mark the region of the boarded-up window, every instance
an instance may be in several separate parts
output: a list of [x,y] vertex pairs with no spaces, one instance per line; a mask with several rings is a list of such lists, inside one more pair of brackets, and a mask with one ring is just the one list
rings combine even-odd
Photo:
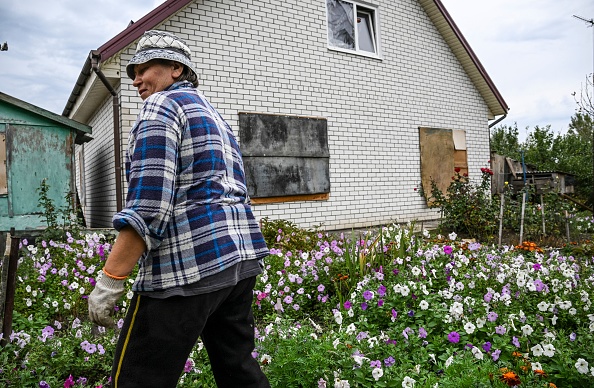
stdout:
[[312,200],[327,199],[330,191],[329,168],[329,153],[327,135],[327,120],[323,118],[303,117],[280,115],[248,113],[239,113],[241,151],[243,156],[248,192],[254,203],[300,200]]
[[422,187],[425,193],[431,193],[431,181],[435,181],[437,186],[444,194],[451,183],[456,168],[460,169],[459,173],[462,174],[468,173],[466,142],[465,131],[437,128],[429,128],[419,127],[419,136],[421,156],[421,175]]

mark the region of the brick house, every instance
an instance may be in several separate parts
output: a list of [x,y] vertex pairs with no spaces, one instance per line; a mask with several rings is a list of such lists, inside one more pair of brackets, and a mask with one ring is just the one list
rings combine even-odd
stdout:
[[90,227],[110,227],[111,217],[125,199],[126,186],[121,163],[127,142],[127,136],[142,102],[124,69],[133,54],[139,37],[148,29],[162,29],[179,35],[190,45],[200,77],[200,89],[233,127],[241,145],[254,212],[257,218],[288,219],[303,227],[319,226],[331,230],[437,218],[415,188],[433,179],[445,186],[457,166],[476,179],[489,160],[489,128],[507,115],[507,105],[440,0],[344,0],[233,1],[227,0],[168,0],[90,54],[62,114],[93,127],[94,140],[77,148],[77,162],[80,166],[77,182],[86,220]]

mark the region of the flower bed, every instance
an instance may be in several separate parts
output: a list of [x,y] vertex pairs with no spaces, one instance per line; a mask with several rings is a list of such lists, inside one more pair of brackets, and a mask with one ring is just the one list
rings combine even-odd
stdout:
[[[591,308],[594,281],[593,258],[568,255],[557,250],[522,249],[511,246],[499,249],[474,242],[458,241],[455,233],[445,238],[412,234],[413,228],[393,225],[374,232],[339,235],[279,228],[265,231],[272,251],[255,288],[254,313],[257,321],[255,354],[274,387],[504,387],[508,386],[537,387],[549,386],[570,387],[594,386],[594,352],[591,341],[594,330],[594,313]],[[101,386],[107,382],[117,331],[93,327],[86,319],[86,296],[93,287],[94,277],[111,246],[103,236],[93,235],[59,244],[45,241],[36,246],[25,245],[19,270],[14,330],[8,337],[9,343],[0,350],[0,385],[44,387]],[[186,365],[179,387],[214,387],[206,353],[198,342]],[[122,319],[129,294],[120,303],[115,319]]]

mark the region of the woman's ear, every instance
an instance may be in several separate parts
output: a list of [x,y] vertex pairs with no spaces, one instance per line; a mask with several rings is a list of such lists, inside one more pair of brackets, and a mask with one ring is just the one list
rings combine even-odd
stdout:
[[179,78],[183,72],[184,68],[184,65],[178,62],[174,61],[172,61],[172,77],[175,79]]

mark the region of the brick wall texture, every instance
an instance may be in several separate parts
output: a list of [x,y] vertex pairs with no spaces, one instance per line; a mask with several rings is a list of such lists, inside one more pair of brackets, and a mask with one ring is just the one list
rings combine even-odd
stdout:
[[[364,227],[395,222],[434,220],[439,215],[429,208],[415,189],[420,183],[419,127],[458,129],[466,131],[468,163],[471,178],[478,178],[481,167],[487,166],[489,157],[488,108],[446,43],[416,0],[380,0],[372,2],[379,14],[381,54],[379,59],[329,49],[327,41],[325,0],[204,1],[197,0],[155,28],[176,33],[185,40],[194,52],[194,61],[200,75],[200,89],[229,122],[239,138],[238,111],[323,117],[327,119],[330,156],[331,193],[328,200],[288,202],[252,206],[257,218],[287,219],[303,227],[319,226],[328,230]],[[115,193],[113,176],[85,151],[87,194],[92,226],[105,227],[115,210],[115,201],[106,200]],[[122,120],[122,150],[126,148],[128,132],[142,103],[129,79],[122,78],[121,88]],[[114,145],[109,136],[103,137],[101,126],[112,125],[103,120],[111,114],[111,107],[107,101],[92,120],[94,142]],[[134,43],[118,55],[122,74],[135,49]],[[95,152],[110,152],[97,145]]]

